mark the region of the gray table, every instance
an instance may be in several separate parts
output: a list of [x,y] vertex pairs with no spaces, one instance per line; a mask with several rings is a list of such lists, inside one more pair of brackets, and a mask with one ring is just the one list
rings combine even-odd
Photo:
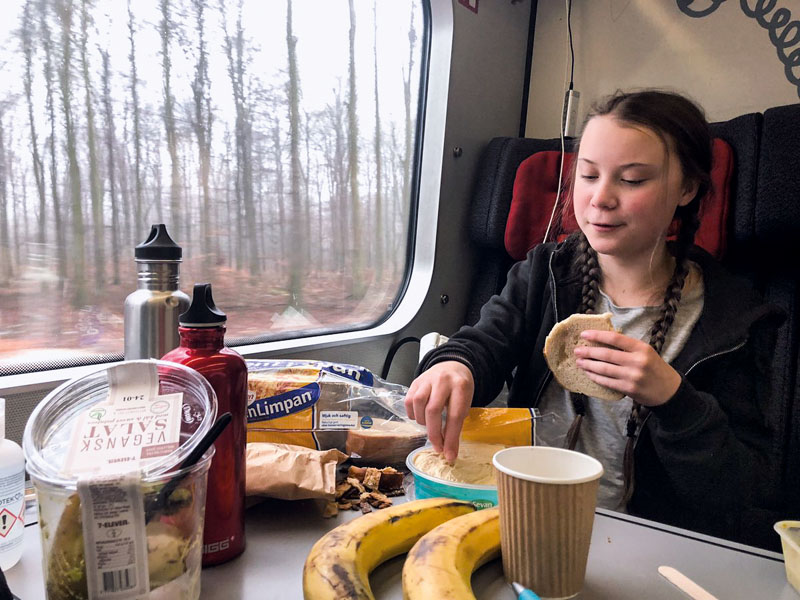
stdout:
[[[786,581],[783,562],[779,554],[739,545],[611,512],[599,510],[595,522],[584,590],[578,598],[589,600],[614,599],[682,600],[687,597],[656,573],[659,565],[668,565],[676,568],[722,600],[796,600],[800,598]],[[202,571],[202,600],[234,600],[245,599],[296,600],[302,598],[301,574],[305,557],[315,541],[334,526],[361,514],[349,511],[333,519],[323,519],[314,500],[289,502],[268,500],[247,510],[248,547],[245,553],[232,562]],[[24,559],[6,574],[12,591],[23,600],[40,600],[44,598],[41,565],[41,550],[38,525],[26,527]],[[514,594],[503,581],[500,560],[483,566],[472,578],[477,599],[514,599]],[[379,567],[370,578],[377,599],[402,599],[400,579],[403,557],[398,557]]]

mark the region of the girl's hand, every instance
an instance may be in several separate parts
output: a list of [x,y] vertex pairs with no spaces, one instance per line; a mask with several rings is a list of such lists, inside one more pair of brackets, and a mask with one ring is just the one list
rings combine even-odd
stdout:
[[657,406],[665,403],[674,395],[681,383],[681,376],[647,343],[616,332],[592,330],[588,330],[581,333],[582,338],[605,346],[577,346],[574,351],[577,358],[577,365],[583,369],[592,381],[623,393],[644,406]]
[[[437,452],[444,451],[445,459],[451,463],[457,458],[460,432],[470,407],[474,391],[474,381],[470,368],[457,361],[445,361],[432,366],[413,381],[405,399],[405,406],[408,417],[427,427],[428,438]],[[447,410],[446,424],[442,432],[442,413]]]

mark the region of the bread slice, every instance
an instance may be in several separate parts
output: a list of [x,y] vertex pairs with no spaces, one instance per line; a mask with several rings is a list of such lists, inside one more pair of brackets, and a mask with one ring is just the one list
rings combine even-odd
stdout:
[[615,331],[611,321],[611,313],[597,314],[574,314],[556,324],[545,340],[544,355],[547,362],[556,379],[566,390],[605,400],[616,401],[623,398],[624,394],[596,383],[589,379],[584,370],[577,366],[574,348],[579,345],[588,346],[594,346],[599,345],[580,338],[580,333],[585,330],[592,330]]
[[388,465],[404,463],[409,453],[427,442],[427,433],[425,428],[409,421],[393,420],[387,420],[375,417],[373,426],[369,429],[348,429],[345,449],[347,453],[358,456],[351,456],[351,460],[356,460],[363,463]]

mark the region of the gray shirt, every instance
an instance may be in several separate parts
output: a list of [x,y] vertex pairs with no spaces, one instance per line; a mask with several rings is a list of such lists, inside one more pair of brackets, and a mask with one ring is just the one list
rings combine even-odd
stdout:
[[[622,459],[626,443],[626,423],[632,407],[632,400],[627,396],[620,401],[610,402],[591,397],[587,399],[586,412],[575,449],[594,457],[601,462],[605,471],[598,492],[598,506],[609,509],[625,511],[625,507],[621,506],[623,487]],[[567,431],[573,420],[575,412],[568,392],[553,378],[544,391],[539,407],[542,417],[535,430],[535,444],[563,447]],[[698,265],[692,264],[694,285],[684,292],[674,321],[668,332],[661,355],[668,364],[680,353],[702,310],[704,291]],[[617,330],[630,337],[648,341],[650,328],[659,315],[659,306],[627,307],[617,307],[606,294],[601,291],[594,311],[598,314],[610,311],[612,323]]]

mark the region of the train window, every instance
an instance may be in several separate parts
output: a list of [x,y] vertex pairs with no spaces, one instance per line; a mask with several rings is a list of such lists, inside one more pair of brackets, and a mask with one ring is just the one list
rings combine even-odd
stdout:
[[144,240],[153,223],[164,223],[182,249],[181,288],[188,292],[194,282],[212,281],[216,303],[228,314],[228,340],[232,345],[367,328],[388,317],[401,294],[408,274],[414,215],[415,164],[419,146],[418,123],[425,80],[429,9],[427,1],[319,0],[127,0],[6,0],[0,32],[0,279],[0,375],[122,358],[124,298],[137,287],[133,247]]

